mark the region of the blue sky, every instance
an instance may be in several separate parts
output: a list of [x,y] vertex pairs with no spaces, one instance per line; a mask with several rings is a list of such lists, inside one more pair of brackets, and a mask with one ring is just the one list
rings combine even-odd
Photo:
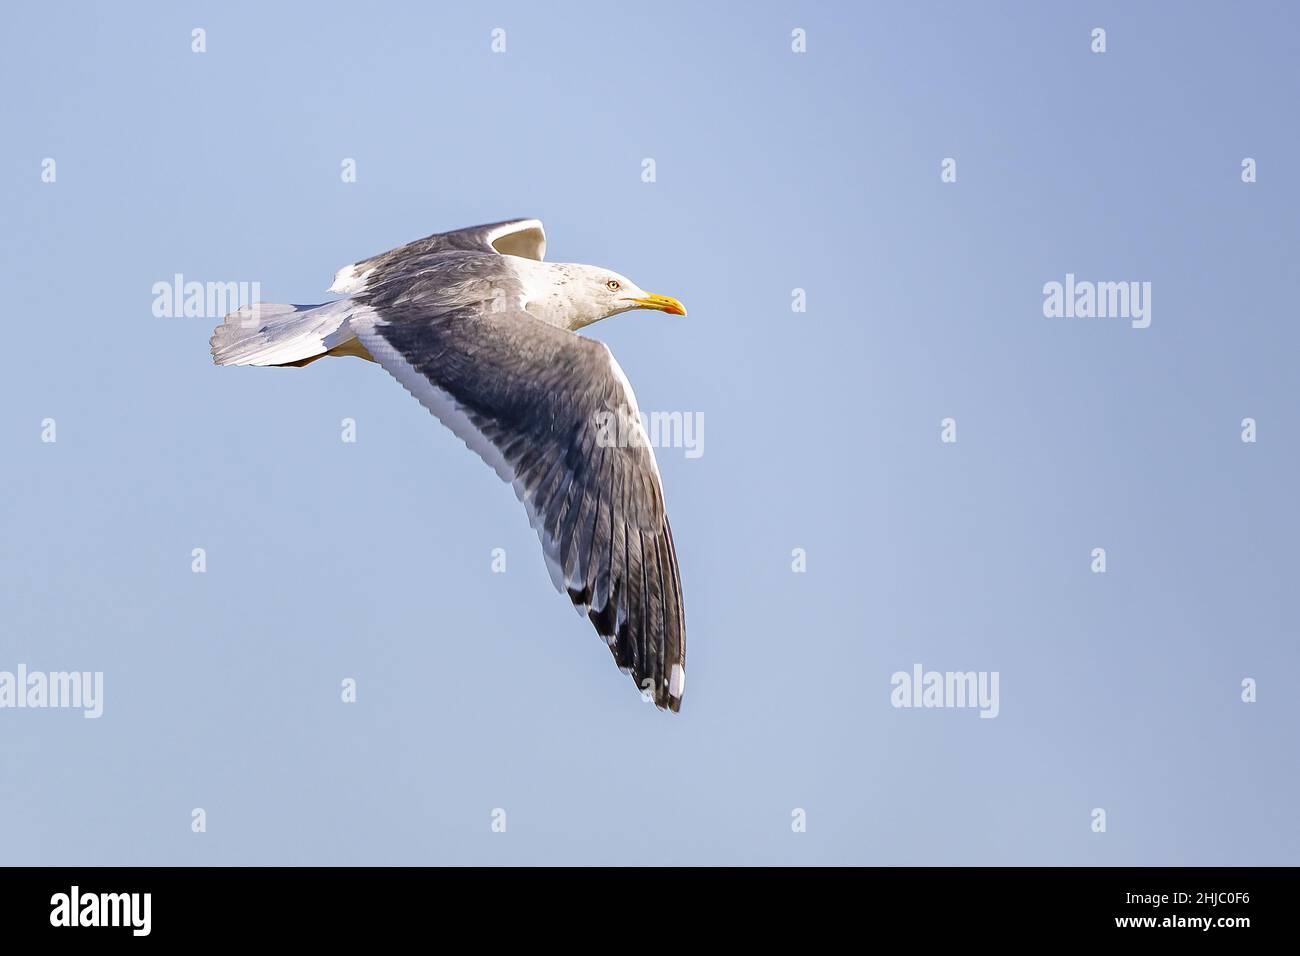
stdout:
[[[1294,864],[1300,861],[1297,770],[1296,414],[1297,14],[1288,4],[420,4],[377,6],[157,5],[17,7],[0,42],[5,86],[0,261],[8,290],[0,547],[0,669],[103,671],[105,713],[0,708],[0,840],[6,863],[451,863]],[[155,318],[155,282],[258,282],[267,301],[319,302],[339,266],[434,231],[517,216],[543,218],[552,259],[603,264],[688,305],[687,320],[637,311],[587,330],[614,350],[645,408],[703,415],[704,455],[658,450],[683,575],[691,680],[680,716],[643,705],[592,631],[551,589],[535,538],[511,492],[377,367],[333,359],[302,370],[213,368],[207,349],[214,318]],[[914,667],[999,673],[1000,713],[892,707],[890,675]],[[1151,323],[1043,316],[1043,285],[1078,279],[1151,283]],[[357,703],[339,701],[344,678],[357,681]],[[507,573],[491,573],[492,549],[507,552]]]

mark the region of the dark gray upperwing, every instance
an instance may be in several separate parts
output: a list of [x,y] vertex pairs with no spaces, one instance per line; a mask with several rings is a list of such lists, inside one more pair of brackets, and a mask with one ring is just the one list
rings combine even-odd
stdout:
[[519,310],[494,311],[491,302],[435,312],[403,295],[383,304],[373,301],[350,319],[351,326],[374,358],[513,486],[540,537],[552,579],[590,619],[608,643],[616,661],[659,706],[678,711],[684,690],[685,636],[680,576],[659,475],[630,387],[607,346],[550,326]]
[[430,258],[446,252],[480,252],[542,260],[545,254],[546,240],[542,223],[535,219],[518,219],[476,226],[428,236],[345,267],[338,272],[329,292],[355,294],[371,290],[381,283],[402,275],[409,275],[425,266]]

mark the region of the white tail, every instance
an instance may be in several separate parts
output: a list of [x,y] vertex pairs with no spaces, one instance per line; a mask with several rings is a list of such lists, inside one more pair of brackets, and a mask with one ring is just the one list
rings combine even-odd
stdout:
[[217,365],[300,366],[328,354],[362,354],[348,345],[356,340],[346,321],[354,305],[349,298],[319,305],[300,305],[257,303],[242,307],[224,318],[223,324],[217,327],[210,341],[213,358]]

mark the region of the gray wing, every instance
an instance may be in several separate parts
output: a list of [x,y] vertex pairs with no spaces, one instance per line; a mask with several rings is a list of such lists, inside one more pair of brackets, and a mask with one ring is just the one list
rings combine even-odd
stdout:
[[685,688],[685,633],[680,576],[659,475],[629,383],[606,346],[547,325],[524,312],[483,303],[441,309],[410,290],[401,295],[364,297],[348,322],[374,358],[513,486],[540,538],[553,581],[590,619],[609,646],[617,663],[659,707],[678,711]]
[[545,257],[546,241],[543,225],[538,219],[518,219],[483,225],[428,236],[345,267],[336,274],[334,282],[328,291],[343,294],[356,294],[373,291],[383,284],[414,274],[429,266],[435,257],[448,252],[476,252],[516,256],[540,261]]

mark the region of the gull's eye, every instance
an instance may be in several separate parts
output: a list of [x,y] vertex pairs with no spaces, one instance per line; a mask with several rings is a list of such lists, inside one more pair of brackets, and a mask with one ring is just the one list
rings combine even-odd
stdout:
[[606,284],[608,289],[611,291],[617,292],[621,288],[620,284],[617,280],[609,279]]

